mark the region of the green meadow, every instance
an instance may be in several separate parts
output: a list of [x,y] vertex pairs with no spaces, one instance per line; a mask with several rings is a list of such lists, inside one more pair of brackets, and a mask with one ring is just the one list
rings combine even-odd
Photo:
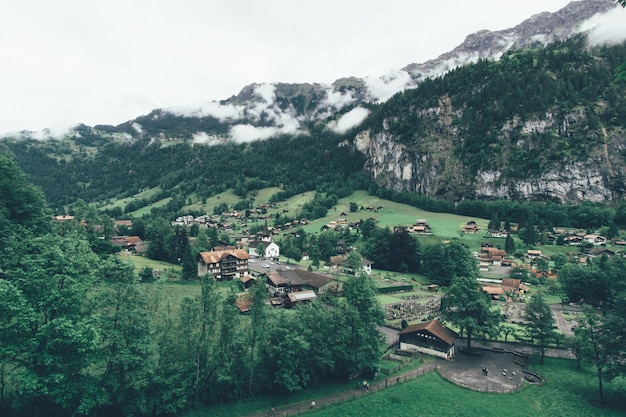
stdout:
[[[263,397],[182,413],[180,417],[228,417],[249,415],[267,412],[272,405],[276,406],[277,416],[294,415],[284,410],[297,403],[303,407],[314,399],[318,405],[314,411],[307,410],[303,415],[319,417],[360,417],[379,416],[410,417],[419,416],[454,417],[499,416],[516,417],[538,416],[547,417],[614,417],[626,415],[626,380],[620,379],[604,384],[605,404],[599,403],[598,382],[592,369],[586,368],[578,369],[574,360],[546,358],[544,365],[538,364],[538,358],[533,358],[532,370],[545,377],[542,385],[525,384],[518,392],[506,394],[483,393],[459,387],[443,379],[435,372],[364,395],[353,396],[352,383],[338,384],[313,389],[287,396]],[[325,397],[341,397],[342,390],[347,401],[329,403]]]
[[577,370],[574,361],[548,358],[544,366],[538,365],[533,369],[546,377],[544,385],[526,385],[518,393],[504,394],[486,394],[458,387],[444,380],[434,372],[421,377],[351,401],[318,410],[309,414],[316,417],[333,416],[457,416],[498,416],[516,417],[537,416],[562,417],[585,416],[593,417],[608,416],[622,416],[626,414],[626,383],[622,380],[605,385],[606,404],[602,405],[598,403],[597,379],[590,369]]

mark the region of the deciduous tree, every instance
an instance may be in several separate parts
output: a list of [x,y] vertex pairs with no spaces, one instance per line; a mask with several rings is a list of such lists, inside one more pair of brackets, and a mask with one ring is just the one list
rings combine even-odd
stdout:
[[481,292],[478,283],[473,277],[454,277],[451,286],[445,290],[445,293],[441,300],[441,308],[443,319],[449,321],[458,327],[463,332],[467,335],[467,350],[471,349],[471,341],[474,335],[484,335],[494,337],[499,333],[499,326],[501,318],[500,313],[492,308],[491,304],[487,295]]
[[534,342],[539,344],[541,351],[541,362],[543,365],[546,347],[556,336],[556,331],[553,326],[555,321],[549,306],[545,301],[540,292],[532,296],[526,305],[525,316],[526,319],[525,330],[526,335]]

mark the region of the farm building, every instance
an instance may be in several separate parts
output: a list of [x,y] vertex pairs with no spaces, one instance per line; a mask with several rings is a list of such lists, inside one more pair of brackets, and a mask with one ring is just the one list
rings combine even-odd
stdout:
[[452,358],[455,354],[454,343],[459,334],[442,325],[440,321],[436,319],[431,321],[423,323],[408,326],[399,333],[400,350],[415,351],[446,359]]

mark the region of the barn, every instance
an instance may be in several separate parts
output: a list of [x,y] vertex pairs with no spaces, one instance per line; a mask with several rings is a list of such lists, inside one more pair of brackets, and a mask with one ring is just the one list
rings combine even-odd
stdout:
[[419,352],[450,360],[455,355],[454,342],[458,338],[458,334],[450,329],[441,324],[439,320],[435,319],[428,322],[408,326],[399,333],[400,350]]

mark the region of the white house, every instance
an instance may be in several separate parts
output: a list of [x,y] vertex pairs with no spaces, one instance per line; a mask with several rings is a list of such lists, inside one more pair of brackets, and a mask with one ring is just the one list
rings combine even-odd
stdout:
[[[278,259],[280,255],[280,249],[278,245],[274,242],[262,241],[254,241],[249,243],[248,247],[248,251],[251,256],[267,258],[272,259]],[[265,250],[258,250],[262,248]]]

